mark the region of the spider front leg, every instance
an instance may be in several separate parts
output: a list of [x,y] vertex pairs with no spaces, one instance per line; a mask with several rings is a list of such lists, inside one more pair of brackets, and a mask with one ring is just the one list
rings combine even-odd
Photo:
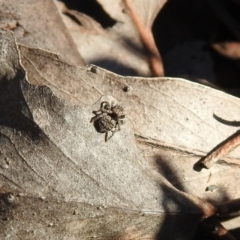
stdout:
[[101,109],[93,111],[92,112],[93,114],[98,115],[102,113]]
[[109,111],[107,110],[110,109],[110,104],[108,102],[104,101],[103,101],[100,106],[100,109],[99,110],[95,110],[94,109],[93,114],[98,115],[104,112],[105,112]]
[[105,114],[102,113],[102,114],[97,115],[91,118],[90,123],[94,122],[103,117]]
[[100,112],[101,111],[102,112],[111,114],[112,112],[111,108],[112,108],[108,102],[107,101],[103,101],[101,104]]

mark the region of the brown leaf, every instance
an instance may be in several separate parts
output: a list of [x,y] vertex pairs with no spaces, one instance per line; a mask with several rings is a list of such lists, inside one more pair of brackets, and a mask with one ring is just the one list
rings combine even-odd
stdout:
[[79,65],[79,64],[83,65],[83,61],[80,56],[75,45],[61,19],[55,5],[52,0],[43,0],[29,1],[29,2],[22,0],[7,0],[9,1],[0,0],[1,7],[0,16],[0,28],[6,28],[13,31],[18,42],[29,46],[36,47],[52,51],[61,55],[63,59],[73,64]]
[[[109,16],[110,15],[116,22],[113,27],[111,27],[104,29],[100,24],[90,17],[80,12],[68,10],[63,4],[64,3],[56,2],[60,12],[64,13],[62,17],[69,31],[86,63],[93,63],[97,65],[108,69],[123,75],[162,76],[164,73],[161,57],[156,46],[152,35],[151,28],[154,20],[157,14],[166,1],[164,0],[152,1],[115,1],[114,4],[104,0],[100,0],[98,1]],[[76,19],[75,23],[72,19]]]

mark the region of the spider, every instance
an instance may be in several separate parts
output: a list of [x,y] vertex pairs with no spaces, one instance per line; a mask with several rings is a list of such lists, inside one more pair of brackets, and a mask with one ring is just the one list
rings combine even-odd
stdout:
[[[125,118],[123,107],[117,104],[114,107],[114,102],[110,105],[107,101],[103,101],[101,104],[100,109],[96,111],[93,111],[93,114],[95,114],[95,116],[91,118],[90,122],[92,122],[97,123],[98,131],[102,133],[105,133],[105,142],[106,142],[118,131],[120,131],[120,126],[124,123],[122,119]],[[108,139],[108,132],[111,130],[112,134]]]

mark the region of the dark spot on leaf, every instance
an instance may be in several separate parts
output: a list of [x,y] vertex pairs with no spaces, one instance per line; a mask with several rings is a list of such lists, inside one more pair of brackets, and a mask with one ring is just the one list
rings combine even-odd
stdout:
[[98,69],[97,66],[92,66],[91,68],[91,72],[94,73],[98,73]]
[[124,92],[129,92],[131,89],[131,87],[129,86],[125,86],[123,89]]

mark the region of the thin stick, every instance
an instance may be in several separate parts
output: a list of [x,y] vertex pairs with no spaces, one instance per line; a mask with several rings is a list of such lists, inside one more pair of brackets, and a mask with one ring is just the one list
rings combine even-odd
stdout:
[[136,13],[133,6],[132,1],[128,0],[124,0],[125,5],[128,10],[131,17],[136,27],[139,32],[141,39],[145,47],[149,54],[149,60],[151,69],[154,76],[164,76],[164,70],[161,56],[158,50],[153,37],[151,30],[151,26],[144,26],[140,18]]
[[218,146],[217,148],[212,150],[206,157],[201,160],[201,162],[206,168],[210,168],[213,164],[233,150],[240,145],[240,131],[237,131],[237,132],[225,141]]
[[214,218],[207,218],[209,219],[205,219],[201,224],[203,228],[204,228],[206,232],[210,233],[215,239],[224,240],[236,240],[236,238],[226,229],[223,226],[219,221]]
[[214,206],[215,206],[217,210],[217,214],[222,215],[233,213],[239,211],[240,211],[240,199],[233,199],[235,200],[231,200],[220,204],[214,204]]

